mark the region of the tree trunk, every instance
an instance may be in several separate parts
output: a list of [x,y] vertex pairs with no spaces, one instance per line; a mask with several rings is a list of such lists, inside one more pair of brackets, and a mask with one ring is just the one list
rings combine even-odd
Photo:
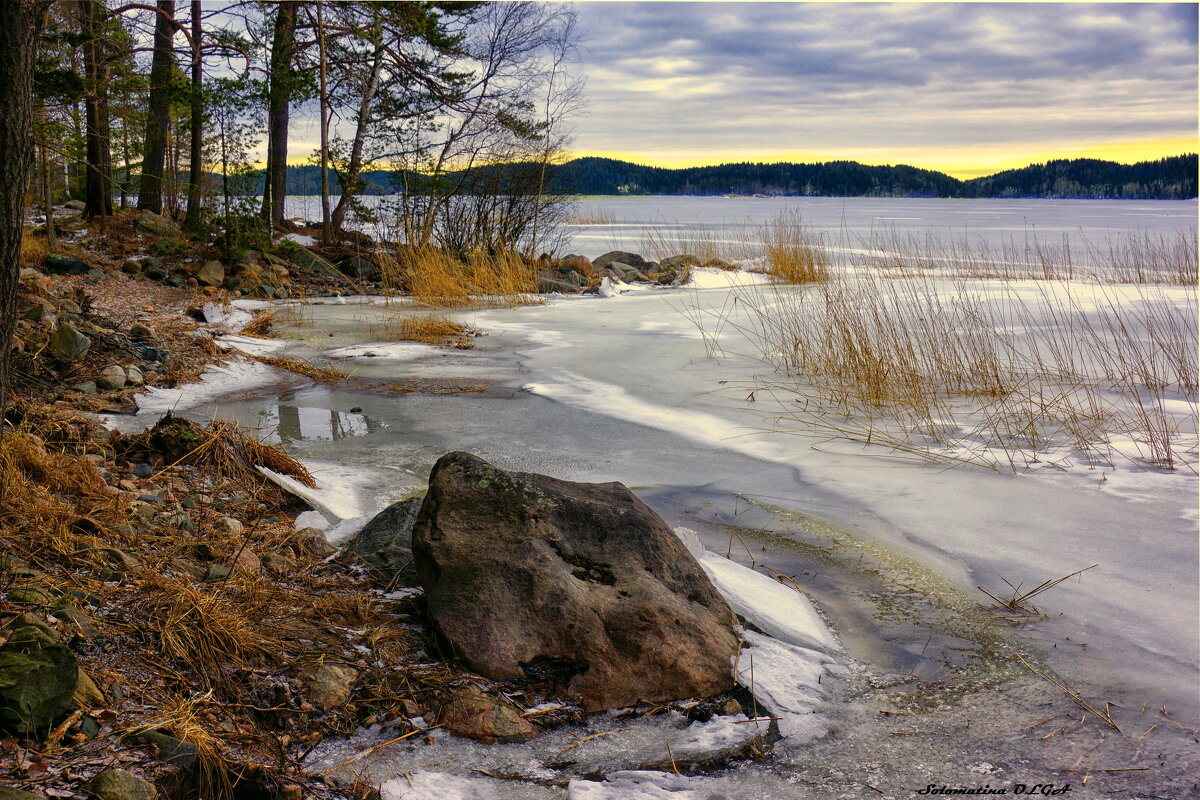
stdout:
[[289,110],[289,103],[292,87],[291,64],[295,49],[296,2],[288,1],[279,4],[275,22],[271,57],[268,105],[268,149],[267,172],[264,188],[263,214],[273,227],[281,227],[284,217],[284,204],[286,192]]
[[203,125],[202,42],[201,0],[191,0],[193,54],[191,67],[190,144],[190,154],[189,167],[190,174],[185,225],[191,227],[199,222],[201,202]]
[[371,75],[366,88],[360,100],[355,135],[351,149],[350,158],[345,175],[342,181],[342,192],[338,203],[331,216],[331,226],[334,231],[341,231],[346,214],[357,190],[357,179],[362,167],[362,154],[372,105],[379,83],[383,62],[383,46],[377,46],[374,56]]
[[328,171],[329,141],[329,109],[326,68],[326,44],[322,1],[318,0],[316,8],[317,20],[317,32],[319,47],[320,138],[320,164],[322,220],[322,245],[330,246],[331,228],[330,201],[330,191]]
[[102,227],[104,218],[112,214],[112,187],[108,95],[108,71],[104,50],[104,34],[103,27],[105,10],[100,0],[82,0],[80,7],[82,28],[88,38],[84,44],[84,67],[87,92],[85,99],[85,131],[86,151],[85,204],[84,217],[88,219],[100,217]]
[[174,61],[173,49],[175,0],[157,0],[158,13],[156,17],[153,54],[150,75],[150,86],[146,134],[143,155],[143,162],[138,191],[138,209],[161,213],[163,209],[163,176],[167,142],[170,98],[169,93]]
[[[11,344],[16,318],[16,295],[18,286],[25,197],[34,156],[33,121],[33,77],[38,38],[50,0],[9,0],[0,16],[0,106],[0,443],[3,436],[3,417],[7,401]],[[0,505],[3,504],[4,481],[0,481]]]

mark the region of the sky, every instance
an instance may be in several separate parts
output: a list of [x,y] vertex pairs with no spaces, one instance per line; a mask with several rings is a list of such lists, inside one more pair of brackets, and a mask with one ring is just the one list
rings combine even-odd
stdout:
[[604,2],[574,2],[584,40],[580,66],[587,79],[588,113],[577,120],[573,154],[606,156],[646,164],[673,167],[745,161],[817,161],[849,159],[871,164],[910,164],[969,178],[1052,158],[1091,157],[1127,162],[1197,151],[1197,4],[945,3]]

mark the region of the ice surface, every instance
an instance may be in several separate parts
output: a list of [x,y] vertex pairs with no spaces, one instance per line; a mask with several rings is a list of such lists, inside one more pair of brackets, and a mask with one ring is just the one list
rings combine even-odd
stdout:
[[288,344],[286,340],[272,339],[266,339],[235,334],[226,334],[216,338],[215,342],[224,349],[230,349],[251,355],[269,355],[285,348]]
[[159,387],[148,387],[145,392],[134,396],[139,414],[160,413],[173,410],[177,411],[213,403],[230,394],[255,390],[276,384],[286,384],[293,381],[289,375],[259,362],[239,359],[220,365],[211,365],[204,370],[199,381],[170,389]]
[[332,358],[347,359],[376,359],[382,361],[393,362],[410,361],[436,354],[440,352],[439,348],[429,345],[417,343],[370,343],[368,344],[343,347],[327,351],[325,355]]
[[711,800],[713,794],[704,787],[712,782],[702,777],[691,777],[651,771],[622,771],[611,774],[604,781],[574,780],[568,784],[568,800]]
[[800,591],[775,580],[768,576],[705,549],[695,532],[686,528],[675,528],[676,533],[705,570],[713,584],[730,605],[734,612],[768,635],[786,642],[827,652],[841,651],[841,646],[818,614],[810,599]]
[[725,289],[735,286],[744,286],[767,283],[771,280],[766,274],[737,270],[725,270],[714,268],[694,268],[692,272],[692,278],[686,286],[690,288],[703,289]]
[[381,482],[381,476],[377,471],[328,462],[304,461],[305,465],[318,484],[317,488],[311,488],[290,477],[261,466],[257,469],[275,483],[306,502],[327,519],[330,524],[326,531],[327,537],[334,545],[355,531],[347,529],[366,521],[365,516],[374,509],[364,487]]
[[742,633],[743,640],[751,646],[743,648],[737,661],[737,680],[777,716],[780,734],[796,742],[817,737],[825,733],[828,723],[815,712],[825,699],[820,680],[833,660],[828,655],[747,630]]
[[296,518],[294,523],[296,528],[300,529],[308,527],[315,527],[321,530],[325,530],[330,527],[330,520],[323,514],[318,511],[312,510],[300,513]]

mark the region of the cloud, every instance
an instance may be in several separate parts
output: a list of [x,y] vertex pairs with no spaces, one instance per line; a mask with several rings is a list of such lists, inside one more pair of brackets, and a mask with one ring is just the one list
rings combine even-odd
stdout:
[[1169,4],[1080,4],[640,3],[579,2],[575,4],[587,39],[583,66],[589,77],[590,115],[578,124],[577,151],[638,153],[872,150],[928,148],[1010,147],[1016,150],[1043,150],[1051,143],[1195,137],[1197,82],[1196,5]]

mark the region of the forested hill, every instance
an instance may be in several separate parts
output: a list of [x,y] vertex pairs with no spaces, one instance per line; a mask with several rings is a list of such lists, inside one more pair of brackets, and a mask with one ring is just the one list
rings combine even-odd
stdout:
[[[964,182],[942,173],[908,166],[869,166],[848,160],[813,164],[775,163],[744,163],[676,169],[643,166],[619,160],[594,157],[579,158],[549,169],[556,190],[583,195],[757,195],[866,196],[972,198],[1086,198],[1187,199],[1197,197],[1197,154],[1189,154],[1128,165],[1093,159],[1055,160]],[[292,194],[319,194],[319,169],[312,166],[289,167],[288,186]],[[384,194],[393,191],[389,172],[376,171],[363,174],[366,194]]]

